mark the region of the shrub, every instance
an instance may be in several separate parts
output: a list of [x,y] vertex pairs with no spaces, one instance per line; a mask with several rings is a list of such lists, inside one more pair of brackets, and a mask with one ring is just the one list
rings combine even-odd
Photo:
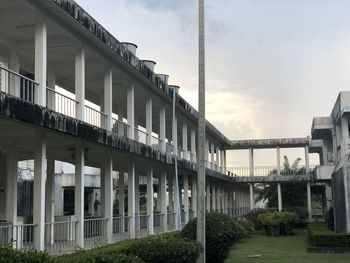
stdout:
[[259,222],[257,218],[261,214],[267,213],[268,211],[267,209],[257,208],[252,210],[247,214],[243,217],[249,220],[254,224],[255,230],[262,230],[263,228],[263,227],[260,222]]
[[143,263],[143,261],[135,256],[130,255],[126,255],[118,252],[110,252],[108,253],[97,253],[93,255],[86,254],[82,254],[75,262],[80,263]]
[[241,225],[244,229],[242,231],[247,233],[246,236],[250,236],[255,230],[255,226],[253,222],[251,220],[244,218],[238,220],[239,225]]
[[17,250],[7,247],[0,247],[0,262],[13,263],[18,263],[22,262],[29,263],[52,263],[54,262],[52,257],[50,257],[47,253],[43,252],[37,252],[33,251],[25,252],[21,252]]
[[342,233],[338,233],[331,231],[328,229],[326,224],[317,223],[313,223],[308,225],[308,229],[311,241],[314,246],[319,247],[333,247],[346,248],[350,248],[350,234]]
[[307,208],[303,207],[288,207],[282,210],[284,211],[291,212],[295,212],[298,216],[299,217],[299,221],[296,227],[301,228],[302,228],[306,227],[308,220],[308,213]]
[[200,254],[202,250],[201,246],[197,242],[190,240],[185,240],[177,238],[169,237],[167,238],[162,238],[151,240],[140,240],[136,242],[132,245],[124,249],[123,252],[129,255],[134,255],[141,259],[146,263],[161,263],[165,262],[170,263],[182,263],[191,262],[195,263]]
[[281,235],[290,235],[292,232],[293,227],[294,227],[298,224],[299,220],[299,219],[296,213],[292,212],[269,212],[271,213],[260,214],[258,217],[258,221],[263,225],[265,232],[266,235],[274,235],[272,236]]
[[[227,215],[213,212],[206,214],[206,261],[210,263],[211,262],[223,262],[227,256],[231,246],[237,241],[241,239],[245,235],[244,231],[246,231],[243,227],[238,224],[237,221],[231,218]],[[184,237],[189,239],[196,240],[197,224],[196,218],[188,223],[180,233],[180,236]]]
[[334,210],[332,206],[327,212],[326,215],[325,220],[327,224],[329,230],[334,230]]

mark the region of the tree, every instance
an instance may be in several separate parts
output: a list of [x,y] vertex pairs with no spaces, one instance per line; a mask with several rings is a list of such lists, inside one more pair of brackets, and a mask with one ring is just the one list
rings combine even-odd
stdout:
[[[306,183],[291,183],[283,183],[281,189],[283,203],[283,207],[287,208],[290,207],[304,207],[306,203],[307,197]],[[263,188],[260,192],[257,198],[257,201],[264,200],[262,201],[267,201],[267,208],[274,208],[278,207],[278,203],[277,184],[275,183],[273,184],[263,185]],[[301,160],[301,158],[297,158],[291,166],[288,159],[285,155],[284,160],[283,169],[281,169],[281,176],[296,175],[300,175],[305,174],[306,170],[305,167],[299,167],[299,163]],[[277,169],[275,169],[269,173],[269,176],[277,176]]]

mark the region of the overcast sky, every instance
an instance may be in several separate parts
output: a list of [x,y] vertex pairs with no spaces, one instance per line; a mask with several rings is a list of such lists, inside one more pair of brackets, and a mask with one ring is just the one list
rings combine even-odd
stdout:
[[[342,0],[206,0],[206,28],[207,118],[230,139],[297,137],[305,137],[309,135],[313,116],[329,116],[339,91],[348,90],[350,82],[350,1]],[[142,59],[150,59],[157,62],[156,72],[170,74],[170,83],[181,86],[180,94],[189,102],[197,108],[197,0],[77,0],[81,5],[120,41],[132,42],[138,45],[137,56]],[[275,162],[273,150],[266,153],[259,152],[256,157],[256,164],[265,165]],[[229,164],[246,166],[244,162],[248,154],[230,155]],[[282,154],[288,153],[291,159],[302,155],[303,150],[290,152],[282,151]]]

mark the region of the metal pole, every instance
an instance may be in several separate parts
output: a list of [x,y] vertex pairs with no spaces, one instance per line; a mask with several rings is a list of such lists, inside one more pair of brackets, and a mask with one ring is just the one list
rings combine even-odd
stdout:
[[197,241],[201,244],[203,248],[203,252],[200,256],[197,262],[205,262],[205,218],[205,161],[205,21],[204,4],[204,0],[199,0],[199,69],[198,67],[199,73],[199,87],[198,85],[199,90],[198,95],[199,93],[198,109],[199,109],[198,132],[198,169],[197,173],[198,195],[198,204],[197,227]]

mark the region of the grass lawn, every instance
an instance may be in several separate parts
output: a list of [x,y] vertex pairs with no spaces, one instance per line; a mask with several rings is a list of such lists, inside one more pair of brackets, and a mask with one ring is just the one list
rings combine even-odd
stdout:
[[[229,263],[239,263],[262,262],[275,263],[292,262],[301,262],[332,263],[350,263],[350,254],[314,254],[307,253],[307,248],[309,245],[309,238],[307,230],[297,230],[294,236],[278,237],[268,237],[259,233],[255,234],[252,238],[248,238],[232,247],[228,259],[224,262]],[[248,256],[261,254],[263,256],[259,258],[251,258]]]

